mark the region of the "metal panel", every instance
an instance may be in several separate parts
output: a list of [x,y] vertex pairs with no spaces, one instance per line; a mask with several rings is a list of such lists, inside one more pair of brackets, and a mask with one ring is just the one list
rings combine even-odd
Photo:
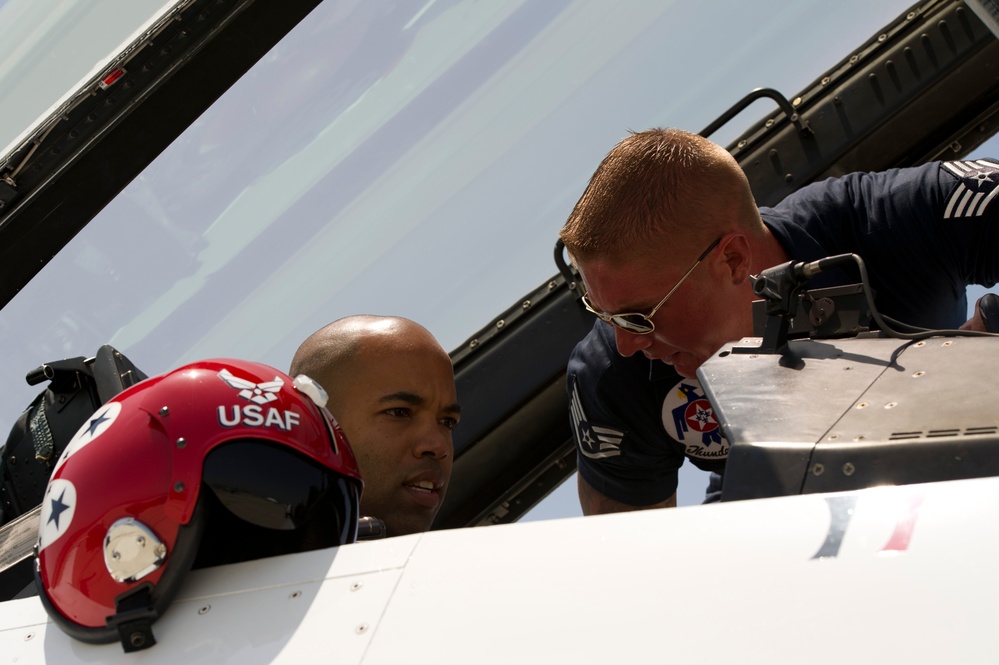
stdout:
[[123,654],[120,644],[90,645],[75,642],[48,621],[37,598],[0,603],[0,650],[11,662],[30,663],[367,663],[523,663],[694,662],[799,663],[888,662],[993,663],[999,646],[996,602],[999,574],[993,558],[999,538],[994,512],[999,500],[999,478],[879,489],[843,494],[802,496],[421,534],[196,571],[187,578],[179,597],[153,628],[159,643],[142,653]]
[[[812,459],[811,473],[806,476],[804,492],[817,492],[866,487],[889,483],[900,484],[999,475],[999,395],[996,391],[995,378],[999,373],[999,340],[992,338],[933,338],[907,345],[894,361],[892,371],[885,372],[842,417],[816,447]],[[822,465],[825,473],[815,474],[816,465]]]
[[[994,602],[999,576],[989,551],[998,531],[983,517],[996,497],[996,479],[900,488],[883,488],[846,495],[796,497],[560,520],[430,534],[419,543],[364,659],[367,664],[432,660],[439,663],[651,663],[664,661],[764,663],[925,662],[992,662],[999,639],[989,625],[997,618]],[[908,525],[912,538],[899,536]]]
[[723,495],[726,500],[864,488],[884,484],[903,484],[999,475],[999,403],[993,383],[999,372],[999,337],[933,338],[918,342],[881,338],[791,341],[786,354],[738,354],[730,344],[701,368],[699,378],[731,445]]
[[800,493],[814,446],[890,365],[892,354],[900,345],[897,341],[865,339],[815,341],[807,340],[791,341],[786,355],[731,353],[734,346],[759,346],[760,338],[748,338],[737,344],[727,345],[698,370],[701,385],[713,407],[725,436],[731,444],[723,494],[725,500],[755,498]]
[[266,559],[192,572],[186,579],[178,597],[152,628],[158,643],[140,654],[124,653],[120,644],[92,645],[74,641],[52,624],[37,597],[0,604],[0,651],[13,662],[42,663],[96,662],[105,663],[184,663],[189,664],[300,663],[320,659],[324,662],[360,663],[375,633],[374,629],[398,586],[399,578],[420,536],[412,536]]

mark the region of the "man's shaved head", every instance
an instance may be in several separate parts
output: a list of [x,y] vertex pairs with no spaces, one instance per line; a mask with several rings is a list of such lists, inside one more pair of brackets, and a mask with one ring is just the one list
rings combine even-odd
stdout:
[[459,417],[451,362],[447,353],[425,327],[402,317],[359,315],[340,319],[315,332],[298,348],[291,365],[290,375],[306,374],[318,382],[329,395],[328,409],[341,425],[355,453],[365,485],[361,503],[361,514],[385,520],[389,536],[428,530],[446,492],[453,455],[451,432]]

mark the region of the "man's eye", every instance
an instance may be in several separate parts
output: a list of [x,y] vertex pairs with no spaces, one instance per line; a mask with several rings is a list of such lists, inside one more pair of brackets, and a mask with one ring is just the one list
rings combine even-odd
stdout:
[[458,420],[454,418],[444,418],[439,422],[450,431],[453,431],[458,424]]
[[394,408],[387,409],[383,412],[396,417],[407,417],[411,415],[410,409],[405,407],[396,407]]

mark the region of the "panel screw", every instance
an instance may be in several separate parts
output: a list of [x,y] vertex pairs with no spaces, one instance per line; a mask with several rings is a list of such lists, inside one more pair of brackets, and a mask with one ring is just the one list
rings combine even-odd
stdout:
[[353,593],[353,591],[357,591],[363,586],[362,582],[355,582],[351,584],[350,589]]
[[530,308],[531,304],[532,304],[530,300],[527,300],[522,303],[521,307],[525,310],[529,308]]
[[164,406],[160,408],[159,413],[161,416],[167,416],[169,413],[169,408],[166,406]]
[[921,371],[917,371],[912,375],[914,378],[918,378],[925,375],[925,371],[919,370]]
[[503,328],[505,325],[505,321],[501,319],[496,322],[496,328],[499,329]]
[[845,476],[851,476],[855,472],[855,468],[853,464],[848,462],[843,465],[842,471]]
[[887,409],[891,409],[897,406],[897,402],[890,402],[885,404],[884,408]]
[[183,482],[176,482],[174,486],[174,491],[179,492],[177,493],[183,492],[185,487]]
[[868,407],[869,405],[869,403],[865,402],[860,402],[857,406],[858,409],[862,409]]
[[204,606],[203,606],[198,609],[198,613],[199,615],[203,615],[210,611],[211,609],[211,605],[206,605]]
[[816,476],[822,475],[824,471],[824,465],[820,463],[816,463],[813,467],[813,474]]
[[177,448],[184,448],[186,445],[186,439],[182,437],[181,437],[177,439],[176,444]]
[[363,623],[359,624],[355,629],[356,634],[362,634],[368,630],[368,625]]
[[289,595],[289,599],[293,600],[298,598],[302,596],[302,592],[298,590],[296,590]]

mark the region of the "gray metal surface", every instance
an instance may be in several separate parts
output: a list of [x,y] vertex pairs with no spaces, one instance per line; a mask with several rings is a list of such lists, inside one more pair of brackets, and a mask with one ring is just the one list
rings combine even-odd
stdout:
[[731,447],[723,493],[726,500],[811,492],[846,490],[885,484],[903,484],[976,477],[999,473],[999,397],[994,382],[999,373],[999,337],[933,338],[919,342],[869,337],[820,341],[791,341],[785,354],[736,354],[727,346],[698,371],[705,391]]

